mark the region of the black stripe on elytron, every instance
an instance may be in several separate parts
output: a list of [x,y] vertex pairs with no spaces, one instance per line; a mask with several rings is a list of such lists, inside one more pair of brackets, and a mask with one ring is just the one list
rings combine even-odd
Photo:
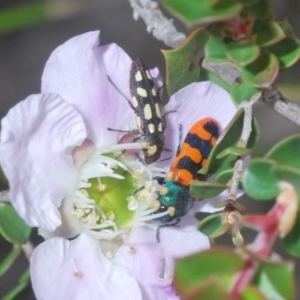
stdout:
[[219,136],[219,126],[214,122],[210,121],[206,123],[205,123],[203,127],[207,132],[211,133],[213,137],[218,138]]
[[188,171],[192,174],[194,180],[195,179],[197,178],[197,172],[198,172],[201,167],[202,169],[202,163],[196,163],[188,156],[183,156],[179,161],[176,167],[179,169],[184,169]]
[[201,152],[202,158],[206,159],[208,156],[212,148],[211,141],[209,140],[204,140],[201,138],[196,134],[192,134],[188,133],[184,141],[184,143],[187,143],[190,147],[198,149]]
[[[136,90],[138,88],[142,88],[147,90],[147,92],[151,91],[153,88],[153,87],[157,88],[156,87],[154,83],[153,79],[146,78],[146,74],[143,74],[144,73],[140,70],[141,71],[143,78],[140,82],[135,81],[136,86]],[[157,95],[154,96],[151,92],[151,95],[149,96],[153,96],[156,97]],[[137,72],[133,75],[135,76]]]

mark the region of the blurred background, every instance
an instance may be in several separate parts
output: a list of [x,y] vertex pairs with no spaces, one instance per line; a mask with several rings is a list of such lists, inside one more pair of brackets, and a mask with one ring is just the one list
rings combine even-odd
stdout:
[[[116,43],[120,46],[133,58],[139,57],[143,59],[150,68],[158,66],[164,75],[164,62],[160,49],[168,49],[163,43],[156,40],[148,33],[142,20],[134,21],[132,17],[133,13],[128,1],[124,0],[0,0],[0,117],[2,118],[12,106],[29,95],[40,91],[40,80],[46,60],[55,48],[70,38],[85,32],[101,29],[101,44]],[[255,155],[263,155],[270,147],[283,138],[299,132],[299,127],[280,116],[271,109],[259,104],[255,108],[255,116],[258,120],[261,130],[261,137],[255,148]],[[299,38],[300,36],[300,0],[271,0],[277,21],[287,17]],[[277,83],[280,90],[287,99],[300,102],[300,62],[281,76]],[[4,277],[0,278],[0,299],[16,284],[19,277],[28,265],[25,257],[21,256],[15,265]],[[267,210],[271,203],[251,202],[244,200],[250,212]],[[11,246],[4,242],[0,236],[0,262],[8,253]],[[16,299],[35,299],[30,287],[27,287]],[[183,25],[175,21],[177,28],[188,34]],[[275,251],[282,253],[279,243]],[[246,239],[249,243],[253,235],[249,234]],[[230,236],[226,236],[228,240],[230,245]]]

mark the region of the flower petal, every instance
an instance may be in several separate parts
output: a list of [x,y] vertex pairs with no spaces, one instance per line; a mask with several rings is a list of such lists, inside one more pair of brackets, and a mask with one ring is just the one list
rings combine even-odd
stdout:
[[131,277],[114,266],[103,254],[101,249],[100,242],[93,238],[87,234],[83,233],[77,239],[70,241],[60,238],[54,238],[46,241],[39,245],[34,252],[31,261],[31,276],[33,288],[38,299],[88,299],[92,300],[105,299],[115,299],[122,300],[132,299],[137,300],[142,299],[141,292],[136,281]]
[[[134,113],[127,101],[116,88],[118,88],[129,100],[129,76],[131,61],[127,54],[119,47],[115,44],[111,44],[104,46],[99,46],[99,31],[95,31],[76,36],[54,50],[46,64],[42,78],[42,92],[54,92],[59,94],[67,101],[76,107],[83,117],[88,131],[88,137],[99,147],[105,147],[116,143],[122,134],[117,131],[107,131],[108,127],[124,130],[132,129],[136,128]],[[108,75],[117,87],[114,87],[109,81],[107,77]]]
[[50,231],[43,229],[39,228],[39,235],[41,235],[46,240],[50,238],[57,237],[61,237],[69,239],[77,236],[82,232],[83,228],[82,229],[82,224],[80,221],[73,212],[74,212],[73,196],[64,199],[61,204],[59,208],[59,210],[61,217],[61,221],[62,221],[61,225],[57,227],[54,231]]
[[186,216],[182,218],[178,225],[174,226],[170,226],[160,229],[160,243],[164,250],[165,254],[174,258],[178,258],[187,256],[204,249],[210,248],[210,243],[207,237],[197,230],[197,225],[198,221],[190,215],[186,215]]
[[208,117],[216,119],[219,123],[222,131],[224,129],[234,116],[237,110],[231,99],[231,98],[227,91],[212,82],[206,82],[193,83],[176,92],[170,99],[164,110],[164,113],[175,110],[166,116],[167,127],[165,131],[165,147],[168,149],[172,149],[172,152],[168,152],[164,151],[161,160],[169,157],[170,159],[160,163],[160,166],[169,167],[175,157],[178,144],[179,131],[178,128],[180,123],[182,126],[182,142],[193,124],[199,120]]
[[151,300],[155,299],[164,300],[180,300],[180,297],[176,295],[176,293],[173,288],[173,287],[168,288],[170,289],[164,288],[159,288],[148,285],[140,285],[143,297],[143,300]]
[[[181,221],[178,227],[172,226],[160,229],[160,242],[157,242],[156,235],[157,226],[149,227],[134,228],[123,246],[119,249],[112,260],[115,265],[123,270],[128,274],[137,279],[138,282],[146,299],[156,299],[147,296],[152,295],[161,295],[162,299],[178,299],[174,291],[172,285],[174,273],[174,258],[183,257],[210,247],[209,239],[197,230],[197,220],[187,214]],[[156,287],[157,289],[147,288],[149,287]]]
[[22,217],[29,225],[52,231],[62,223],[58,209],[64,197],[71,195],[75,188],[77,180],[77,171],[74,165],[71,153],[74,147],[81,144],[86,136],[86,129],[80,114],[70,105],[57,95],[52,94],[31,95],[25,100],[19,103],[9,111],[7,115],[2,121],[2,129],[0,149],[0,159],[3,170],[10,183],[10,194],[12,203]]
[[197,230],[197,225],[198,221],[190,215],[185,215],[181,220],[179,224],[175,226],[171,226],[160,229],[160,242],[165,255],[166,272],[166,276],[174,277],[174,259],[184,257],[193,254],[202,250],[210,248],[210,243],[207,237]]
[[160,287],[168,286],[172,283],[172,278],[165,279],[161,280],[159,277],[162,267],[163,258],[163,254],[161,250],[161,246],[156,242],[156,232],[154,228],[144,226],[142,227],[134,228],[126,240],[126,242],[117,252],[113,260],[113,263],[124,271],[138,280],[140,284],[150,285]]

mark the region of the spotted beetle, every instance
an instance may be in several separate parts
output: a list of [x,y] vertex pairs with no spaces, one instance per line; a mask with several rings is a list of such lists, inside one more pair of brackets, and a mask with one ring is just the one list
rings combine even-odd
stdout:
[[[192,196],[189,190],[189,187],[191,180],[205,180],[207,178],[197,172],[207,163],[207,159],[212,148],[214,146],[219,135],[219,125],[213,118],[206,118],[196,122],[190,129],[185,139],[181,148],[172,164],[169,172],[166,177],[167,182],[163,183],[163,187],[167,188],[167,193],[160,195],[158,199],[161,205],[160,207],[154,214],[167,211],[171,206],[175,212],[156,219],[165,224],[174,221],[172,220],[177,220],[174,225],[178,223],[181,217],[188,213],[188,212],[193,205],[195,200]],[[168,226],[170,225],[162,225],[162,227]]]
[[159,159],[164,147],[164,138],[163,133],[166,126],[165,116],[161,116],[161,100],[151,75],[143,62],[138,58],[132,62],[130,73],[130,90],[132,99],[132,103],[131,105],[135,112],[138,130],[141,136],[142,149],[144,154],[144,159],[146,164],[150,164]]

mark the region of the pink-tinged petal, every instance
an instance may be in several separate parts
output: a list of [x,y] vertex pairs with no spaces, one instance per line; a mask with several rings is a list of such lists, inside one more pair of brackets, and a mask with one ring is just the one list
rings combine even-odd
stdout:
[[[187,256],[204,249],[210,248],[210,243],[207,237],[197,230],[197,220],[190,216],[186,216],[179,222],[178,227],[172,226],[161,228],[160,233],[160,243],[162,246],[166,255],[174,258],[178,258]],[[194,219],[194,221],[185,223],[185,219]]]
[[105,299],[113,299],[124,300],[131,299],[138,300],[142,298],[140,289],[135,279],[118,269],[103,255],[99,241],[93,238],[87,234],[83,233],[77,239],[70,241],[60,238],[49,239],[38,246],[34,252],[31,261],[31,276],[33,288],[38,299],[88,299],[92,300]]
[[62,221],[61,225],[57,227],[54,231],[50,231],[41,229],[39,229],[39,235],[43,236],[43,238],[47,240],[47,239],[55,237],[72,238],[73,238],[79,235],[82,231],[82,224],[79,220],[74,214],[73,212],[74,210],[74,206],[72,197],[68,197],[63,200],[61,206],[60,204],[59,210],[61,217],[61,221]]
[[75,166],[76,166],[78,170],[86,161],[89,157],[91,155],[92,155],[96,148],[94,144],[91,140],[87,139],[79,146],[74,148],[72,152],[73,157]]
[[152,228],[148,227],[134,228],[130,236],[126,239],[126,243],[118,251],[113,259],[113,263],[120,268],[133,277],[137,279],[140,285],[156,287],[163,290],[166,295],[167,299],[174,296],[172,285],[174,270],[174,258],[183,257],[204,249],[210,248],[210,244],[208,238],[201,233],[196,228],[197,220],[190,216],[183,217],[177,228],[173,226],[161,228],[159,231],[160,241],[158,242],[156,237],[157,227]]
[[[99,147],[104,147],[116,144],[122,134],[117,131],[107,131],[108,127],[125,130],[136,128],[134,113],[127,101],[116,88],[117,87],[130,100],[129,85],[129,76],[131,61],[129,57],[121,48],[114,44],[110,44],[105,46],[100,46],[99,31],[95,31],[76,36],[54,50],[46,64],[42,78],[42,93],[47,92],[58,93],[67,101],[73,105],[82,115],[88,131],[88,137]],[[115,88],[109,81],[107,76],[109,76],[116,86]]]
[[162,85],[163,81],[162,83],[162,78],[160,74],[159,70],[156,66],[155,68],[149,70],[150,73],[154,81],[155,80],[159,80],[159,82],[157,82],[161,84],[156,84],[159,86]]
[[169,167],[173,160],[176,154],[176,150],[178,146],[179,132],[179,124],[182,124],[182,142],[192,125],[197,121],[204,118],[209,117],[216,119],[219,123],[221,127],[221,130],[225,128],[234,116],[237,110],[231,99],[231,98],[227,91],[215,84],[207,81],[207,82],[192,83],[175,93],[170,99],[164,110],[164,114],[175,109],[177,111],[168,113],[166,117],[167,127],[165,131],[165,147],[172,150],[172,152],[168,152],[164,151],[161,159],[170,157],[170,159],[161,163],[162,166]]
[[187,216],[183,217],[177,227],[173,226],[161,228],[160,233],[160,243],[164,252],[165,256],[166,272],[167,275],[173,277],[174,273],[174,259],[184,257],[193,254],[202,250],[210,248],[210,243],[207,237],[197,230],[197,220],[189,215],[185,215]]
[[170,288],[159,288],[147,285],[140,285],[143,297],[143,300],[151,300],[155,299],[162,300],[180,300],[180,297],[176,295],[176,293],[174,289],[170,286]]
[[160,72],[159,73],[159,69],[157,67],[149,70],[153,80],[154,80],[155,85],[159,91],[159,95],[161,98],[162,100],[163,92],[163,88],[161,88],[164,82],[163,83],[163,79]]
[[30,226],[37,227],[51,231],[55,230],[61,223],[61,217],[58,209],[63,199],[71,194],[75,189],[77,181],[77,173],[71,153],[73,148],[81,144],[86,136],[86,130],[81,116],[74,108],[55,94],[30,95],[26,100],[19,103],[9,111],[7,115],[2,121],[2,128],[0,150],[0,159],[3,170],[9,181],[11,201],[21,216]]
[[172,283],[172,278],[161,278],[161,272],[163,268],[163,253],[161,250],[161,246],[156,239],[156,229],[143,226],[144,227],[134,228],[129,236],[126,240],[126,244],[122,245],[115,255],[113,262],[118,268],[120,268],[130,275],[138,280],[140,284],[162,287],[168,286]]
[[[141,151],[141,149],[127,149],[123,154],[123,155],[127,160],[132,161],[137,159],[137,156],[139,156]],[[118,144],[134,143],[134,140],[135,142],[137,136],[136,135],[134,132],[128,132],[128,133],[123,135],[122,137],[118,142]]]

